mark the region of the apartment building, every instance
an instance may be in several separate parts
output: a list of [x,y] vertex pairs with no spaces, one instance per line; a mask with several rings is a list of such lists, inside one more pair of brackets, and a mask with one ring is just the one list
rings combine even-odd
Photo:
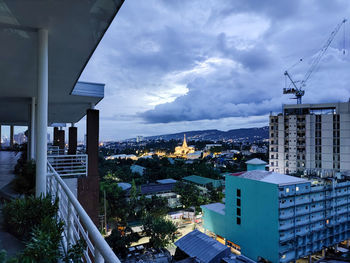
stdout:
[[350,102],[342,103],[306,104],[283,105],[283,112],[276,116],[270,115],[270,157],[270,171],[290,174],[306,170],[321,174],[331,174],[350,170]]
[[220,239],[236,253],[241,253],[253,260],[265,259],[271,262],[292,262],[298,259],[320,252],[324,253],[324,248],[334,246],[350,238],[350,181],[345,179],[338,180],[333,178],[326,179],[314,178],[310,180],[263,170],[255,170],[233,174],[226,176],[226,204],[216,203],[202,206],[203,212],[203,226],[208,234],[213,235]]

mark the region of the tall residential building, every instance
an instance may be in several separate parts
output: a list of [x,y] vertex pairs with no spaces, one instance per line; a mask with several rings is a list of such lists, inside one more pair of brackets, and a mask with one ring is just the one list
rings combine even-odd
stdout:
[[244,255],[255,261],[262,259],[275,263],[279,262],[283,263],[292,262],[298,259],[320,252],[324,252],[324,248],[335,246],[341,242],[349,240],[350,236],[349,226],[350,222],[350,182],[345,176],[341,179],[329,178],[325,179],[315,178],[310,180],[278,173],[260,170],[249,171],[226,175],[226,195],[225,204],[215,203],[202,206],[203,214],[203,226],[207,234],[214,236],[232,249],[233,252]]
[[283,105],[283,112],[275,116],[270,116],[270,171],[278,172],[288,174],[300,171],[308,170],[325,174],[350,170],[350,102],[342,103],[306,104]]

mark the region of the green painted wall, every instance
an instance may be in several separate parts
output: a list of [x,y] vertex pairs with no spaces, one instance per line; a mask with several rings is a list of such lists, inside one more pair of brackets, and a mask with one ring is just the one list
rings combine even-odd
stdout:
[[254,164],[247,164],[247,171],[258,170],[265,170],[266,164],[262,164],[258,165]]
[[[278,185],[232,176],[226,176],[226,212],[224,217],[214,212],[203,208],[204,216],[204,227],[209,230],[217,234],[222,236],[240,246],[242,254],[256,261],[260,256],[273,262],[279,262],[278,250],[279,246],[278,219]],[[237,225],[236,220],[237,215],[236,210],[236,190],[241,188],[241,225]]]
[[226,216],[215,212],[206,208],[202,208],[203,212],[203,220],[205,228],[218,235],[225,237],[227,233],[226,232],[226,224],[225,219],[226,221]]

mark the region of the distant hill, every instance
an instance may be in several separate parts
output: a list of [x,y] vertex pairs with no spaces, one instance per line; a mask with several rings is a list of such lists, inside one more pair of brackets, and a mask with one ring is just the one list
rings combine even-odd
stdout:
[[225,140],[246,141],[252,142],[255,141],[260,141],[269,138],[269,126],[259,128],[245,128],[229,130],[230,131],[210,130],[189,131],[178,133],[161,135],[146,137],[144,138],[151,140],[158,140],[160,139],[169,140],[173,139],[178,140],[182,140],[185,133],[188,140],[209,140],[214,141]]

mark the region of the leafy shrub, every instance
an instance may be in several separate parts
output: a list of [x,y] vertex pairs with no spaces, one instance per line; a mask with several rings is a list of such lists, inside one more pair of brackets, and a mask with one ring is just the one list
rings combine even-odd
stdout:
[[16,177],[13,181],[13,187],[16,192],[24,194],[34,194],[35,187],[35,183],[36,165],[34,161],[33,160],[23,163],[20,159],[15,168]]
[[82,259],[84,251],[86,246],[86,242],[85,241],[81,239],[75,244],[71,246],[68,250],[67,254],[64,258],[64,262],[69,263],[82,263],[84,262]]
[[60,257],[60,243],[62,235],[64,223],[61,221],[57,222],[56,218],[46,216],[42,221],[40,225],[34,227],[31,236],[30,240],[26,243],[26,247],[23,252],[19,256],[19,261],[26,263],[45,263],[52,263],[57,262]]
[[17,199],[10,202],[4,205],[3,209],[3,213],[5,228],[11,233],[18,237],[18,238],[26,240],[30,237],[30,233],[34,227],[40,225],[45,217],[53,218],[57,215],[58,209],[58,199],[56,199],[54,203],[52,203],[50,194],[45,197],[34,198],[34,196],[30,196],[23,199]]

